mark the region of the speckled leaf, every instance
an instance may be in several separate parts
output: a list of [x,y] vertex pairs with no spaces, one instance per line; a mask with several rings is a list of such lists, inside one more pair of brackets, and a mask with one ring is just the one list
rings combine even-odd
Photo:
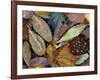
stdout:
[[32,18],[32,22],[34,30],[45,40],[48,42],[50,42],[52,39],[52,34],[48,25],[42,18],[36,15],[33,15]]
[[31,54],[30,50],[30,46],[28,42],[26,41],[24,41],[23,48],[23,58],[25,62],[27,65],[28,66],[30,66]]
[[64,35],[64,37],[63,35],[59,41],[57,41],[57,43],[65,41],[71,40],[76,37],[85,29],[87,25],[81,24],[74,26],[67,31]]
[[45,53],[45,49],[46,49],[44,41],[41,37],[34,32],[29,29],[29,41],[32,47],[32,48],[37,55],[40,56],[44,55]]

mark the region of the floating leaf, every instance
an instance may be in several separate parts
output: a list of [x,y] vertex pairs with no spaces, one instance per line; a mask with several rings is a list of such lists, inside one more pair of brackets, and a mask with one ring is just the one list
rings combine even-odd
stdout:
[[52,34],[48,25],[41,17],[34,15],[32,17],[32,22],[34,30],[45,40],[48,42],[50,42],[52,39]]
[[29,41],[32,47],[32,48],[37,55],[40,56],[44,55],[45,53],[45,49],[46,49],[44,41],[41,37],[29,29]]
[[30,50],[30,46],[28,42],[26,41],[24,41],[23,48],[23,58],[25,62],[27,65],[28,66],[30,66],[31,54]]
[[88,25],[80,24],[75,26],[74,26],[67,31],[64,35],[64,37],[63,35],[59,41],[56,42],[59,43],[65,41],[71,40],[79,35],[87,26]]
[[80,55],[80,59],[75,62],[76,65],[80,65],[86,61],[89,57],[89,54],[87,52],[86,54]]

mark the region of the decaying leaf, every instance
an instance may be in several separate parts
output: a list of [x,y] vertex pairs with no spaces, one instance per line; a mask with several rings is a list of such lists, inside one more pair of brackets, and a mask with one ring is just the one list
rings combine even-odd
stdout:
[[63,35],[59,41],[56,42],[59,43],[65,41],[71,40],[79,35],[87,26],[88,25],[80,24],[75,26],[74,26],[67,31],[64,35],[64,37]]
[[89,57],[89,54],[87,52],[86,54],[80,55],[80,59],[78,59],[75,63],[75,65],[80,65],[86,61]]
[[28,42],[26,41],[24,41],[23,46],[23,58],[24,60],[28,67],[29,66],[30,66],[31,55],[30,46]]
[[45,53],[46,48],[45,45],[44,40],[38,35],[34,32],[29,29],[29,41],[32,47],[32,48],[37,55],[40,56],[44,55]]
[[48,25],[42,18],[36,15],[33,15],[32,18],[32,22],[34,30],[45,40],[48,42],[50,42],[52,39],[52,34]]

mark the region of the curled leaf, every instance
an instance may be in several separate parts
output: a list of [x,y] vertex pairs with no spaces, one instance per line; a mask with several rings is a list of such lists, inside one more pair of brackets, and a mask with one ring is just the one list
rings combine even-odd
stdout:
[[48,42],[50,42],[52,39],[52,34],[48,25],[41,17],[34,15],[32,17],[32,22],[34,30],[45,40]]
[[63,35],[59,41],[56,42],[59,43],[65,41],[71,40],[79,35],[87,26],[88,25],[80,24],[75,26],[74,26],[67,31],[64,35],[64,37]]
[[44,55],[45,53],[45,49],[46,49],[44,41],[41,37],[29,29],[29,41],[32,47],[32,48],[37,55],[40,56]]
[[26,41],[24,41],[23,48],[23,58],[25,62],[27,65],[28,66],[30,66],[31,55],[30,46],[28,42]]

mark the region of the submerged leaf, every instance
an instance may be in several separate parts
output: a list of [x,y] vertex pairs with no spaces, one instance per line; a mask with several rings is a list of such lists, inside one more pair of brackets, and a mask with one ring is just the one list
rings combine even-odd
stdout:
[[34,30],[45,40],[48,42],[50,42],[52,39],[52,34],[48,25],[41,17],[34,15],[32,17],[32,22]]
[[28,66],[30,66],[31,55],[30,46],[28,42],[26,41],[24,41],[23,48],[23,58],[25,62],[27,65]]
[[59,43],[65,41],[71,40],[79,35],[87,26],[88,25],[80,24],[75,26],[74,26],[67,31],[64,35],[64,37],[63,35],[59,41],[56,42]]
[[29,29],[29,41],[32,47],[32,48],[37,55],[40,56],[44,55],[45,53],[45,49],[46,49],[44,41],[41,37]]

